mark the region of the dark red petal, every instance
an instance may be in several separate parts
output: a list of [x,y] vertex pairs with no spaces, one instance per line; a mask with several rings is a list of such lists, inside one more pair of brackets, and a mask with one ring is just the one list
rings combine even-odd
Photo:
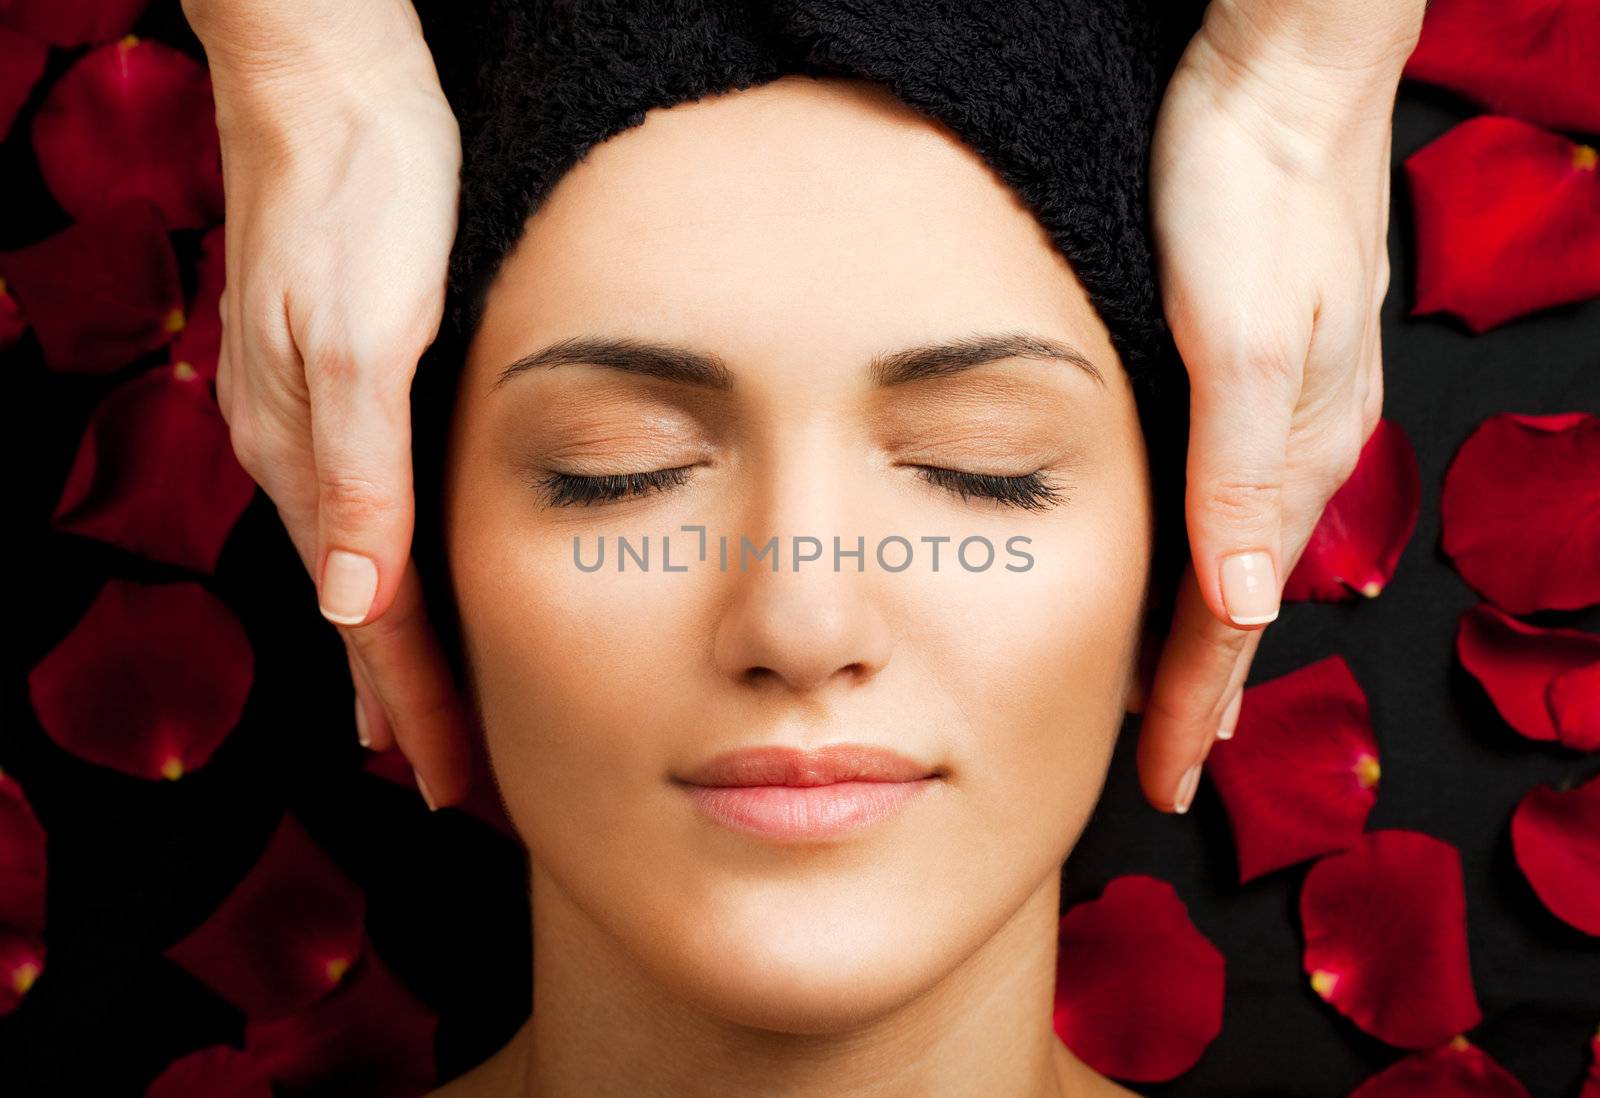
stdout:
[[1461,318],[1477,334],[1531,311],[1600,296],[1600,180],[1594,148],[1508,117],[1481,116],[1462,123],[1407,158],[1417,234],[1416,301],[1410,315],[1449,312]]
[[142,355],[166,344],[183,325],[182,290],[172,246],[157,211],[146,202],[131,202],[83,220],[51,238],[13,252],[0,253],[0,276],[23,310],[51,369],[74,373],[105,373],[122,368]]
[[[1457,653],[1464,667],[1479,680],[1505,720],[1521,734],[1538,741],[1558,740],[1580,750],[1600,749],[1600,730],[1584,728],[1593,699],[1580,698],[1563,701],[1566,728],[1558,727],[1552,702],[1552,688],[1571,671],[1591,673],[1600,668],[1600,635],[1567,628],[1543,628],[1526,624],[1485,602],[1463,613],[1457,631]],[[1594,737],[1585,741],[1585,730]],[[1574,680],[1581,690],[1583,679]]]
[[1546,786],[1536,786],[1525,795],[1512,815],[1511,832],[1515,856],[1527,879],[1552,913],[1567,923],[1591,935],[1600,936],[1600,776],[1563,793]]
[[1365,834],[1351,849],[1320,859],[1308,872],[1301,892],[1301,911],[1306,943],[1302,962],[1316,992],[1366,1032],[1395,1046],[1422,1049],[1436,1046],[1473,1027],[1481,1018],[1473,987],[1466,936],[1464,887],[1459,853],[1452,845],[1414,831],[1385,830]]
[[1579,1098],[1600,1098],[1600,1031],[1590,1040],[1590,1067],[1581,1092]]
[[196,293],[190,303],[185,326],[172,343],[171,362],[180,366],[186,364],[204,378],[211,380],[216,377],[221,338],[221,323],[219,303],[225,280],[224,247],[224,227],[218,224],[202,238],[198,264]]
[[168,956],[253,1019],[278,1018],[307,1006],[336,988],[363,951],[365,897],[290,815],[284,815],[260,860],[202,925],[166,951]]
[[1529,1098],[1528,1092],[1516,1078],[1480,1049],[1458,1036],[1449,1043],[1431,1051],[1413,1053],[1368,1079],[1350,1094],[1350,1098]]
[[0,773],[0,926],[7,926],[19,931],[38,931],[44,925],[46,876],[46,835],[19,784],[10,776]]
[[0,277],[0,352],[16,343],[27,329],[28,325],[15,298],[9,292],[4,279]]
[[39,169],[52,195],[67,212],[80,219],[124,199],[138,197],[152,201],[160,210],[169,229],[206,227],[222,218],[223,202],[219,144],[209,75],[202,63],[167,45],[130,36],[88,52],[54,83],[33,120],[33,138]]
[[7,135],[15,118],[44,70],[48,49],[46,44],[34,38],[0,26],[0,141]]
[[0,1017],[16,1009],[43,971],[46,953],[43,941],[37,934],[19,931],[0,925]]
[[1076,905],[1061,918],[1053,1021],[1056,1033],[1073,1052],[1096,1070],[1113,1077],[1142,1083],[1170,1080],[1193,1066],[1221,1030],[1226,966],[1221,952],[1193,926],[1185,905],[1170,884],[1150,877],[1134,875],[1112,879],[1099,899]]
[[1380,770],[1377,743],[1365,695],[1342,656],[1335,655],[1245,690],[1234,738],[1215,742],[1205,766],[1224,804],[1235,840],[1241,882],[1320,854],[1345,849],[1359,838],[1374,803]]
[[[440,811],[457,809],[475,817],[513,840],[521,841],[497,794],[482,781],[474,781],[465,800],[456,805],[448,806]],[[391,749],[378,752],[368,752],[364,767],[368,771],[406,789],[419,792],[415,772],[400,750]]]
[[80,622],[29,674],[30,694],[42,726],[59,746],[85,760],[145,779],[175,778],[203,766],[240,718],[253,679],[253,654],[245,631],[226,605],[195,582],[149,585],[112,578],[103,587]]
[[68,47],[108,41],[126,33],[148,5],[148,0],[5,0],[0,6],[0,21],[31,37],[56,46]]
[[1600,8],[1589,0],[1433,0],[1427,6],[1420,39],[1405,65],[1404,76],[1447,87],[1479,102],[1494,112],[1513,115],[1558,129],[1600,130],[1600,82],[1593,79],[1594,58],[1600,55]]
[[1559,739],[1567,745],[1584,750],[1600,750],[1600,662],[1575,668],[1557,676],[1551,683],[1546,697]]
[[199,1094],[209,1098],[273,1098],[273,1091],[264,1067],[253,1057],[231,1046],[217,1045],[191,1053],[173,1062],[144,1092],[143,1098],[194,1098]]
[[204,378],[182,365],[152,369],[113,389],[94,411],[53,515],[55,529],[102,540],[144,556],[211,574],[233,528],[255,493],[255,483],[237,462],[227,426]]
[[1547,609],[1576,609],[1600,602],[1600,470],[1600,418],[1585,412],[1544,416],[1501,414],[1487,418],[1462,445],[1446,473],[1440,507],[1443,547],[1464,579],[1484,597],[1513,614],[1528,614]]
[[246,1050],[268,1066],[274,1080],[294,1094],[312,1089],[321,1094],[361,1095],[368,1098],[411,1098],[433,1087],[436,1068],[433,1044],[438,1018],[400,982],[369,947],[341,987],[302,1010],[276,1021],[251,1021],[246,1028]]
[[1382,419],[1363,448],[1356,470],[1328,503],[1300,559],[1288,579],[1282,596],[1286,600],[1344,601],[1359,595],[1375,598],[1390,581],[1399,558],[1414,529],[1420,506],[1420,478],[1415,451],[1400,425]]

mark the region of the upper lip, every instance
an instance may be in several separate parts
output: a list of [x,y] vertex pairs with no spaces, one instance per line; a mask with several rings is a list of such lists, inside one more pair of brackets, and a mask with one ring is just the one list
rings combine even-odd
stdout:
[[850,781],[905,782],[940,775],[940,771],[886,748],[856,743],[838,743],[807,750],[783,746],[756,747],[723,752],[679,778],[683,782],[704,786],[785,786],[808,787]]

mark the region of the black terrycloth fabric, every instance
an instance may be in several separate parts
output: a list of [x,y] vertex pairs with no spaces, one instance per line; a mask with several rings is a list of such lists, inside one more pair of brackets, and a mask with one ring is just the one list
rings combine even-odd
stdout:
[[460,225],[451,265],[451,320],[462,334],[475,328],[484,291],[530,215],[564,174],[595,144],[643,121],[646,110],[760,84],[790,73],[851,75],[875,81],[924,114],[943,123],[980,154],[1029,207],[1076,271],[1105,322],[1129,375],[1145,381],[1169,350],[1156,287],[1146,203],[1147,153],[1165,67],[1160,28],[1138,0],[773,0],[490,0],[475,84],[460,94],[464,152]]

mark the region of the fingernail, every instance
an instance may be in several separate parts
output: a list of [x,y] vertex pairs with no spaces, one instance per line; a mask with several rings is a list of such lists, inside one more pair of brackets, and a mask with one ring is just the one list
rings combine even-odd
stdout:
[[422,796],[430,811],[437,811],[437,806],[426,783],[419,772],[415,775],[418,788]]
[[365,709],[358,695],[355,700],[355,720],[359,743],[364,748],[371,748],[371,739]]
[[1222,560],[1220,574],[1224,605],[1235,625],[1253,625],[1271,622],[1278,616],[1280,592],[1270,555],[1263,550],[1250,550],[1229,555]]
[[1190,767],[1184,774],[1180,782],[1175,796],[1174,807],[1174,812],[1178,814],[1186,813],[1190,805],[1197,786],[1201,771],[1201,764],[1197,763]]
[[1223,715],[1217,738],[1223,740],[1231,739],[1234,735],[1241,706],[1243,689],[1241,687],[1236,693]]
[[328,553],[318,594],[321,612],[329,620],[337,624],[353,625],[363,621],[370,609],[378,587],[378,572],[375,562],[366,556],[336,548]]

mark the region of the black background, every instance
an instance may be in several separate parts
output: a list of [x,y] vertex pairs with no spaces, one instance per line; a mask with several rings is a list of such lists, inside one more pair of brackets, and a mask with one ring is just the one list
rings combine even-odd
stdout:
[[[141,781],[76,760],[46,738],[28,701],[25,674],[70,630],[109,576],[157,582],[196,577],[49,528],[49,518],[91,410],[110,387],[165,357],[158,353],[109,378],[60,376],[47,371],[31,336],[0,357],[12,470],[14,647],[5,686],[0,768],[20,781],[50,837],[46,969],[15,1014],[0,1019],[0,1095],[137,1095],[173,1058],[214,1043],[241,1043],[243,1018],[159,953],[202,921],[254,863],[287,808],[367,894],[369,945],[441,1019],[438,1038],[440,1080],[455,1076],[499,1047],[527,1015],[530,962],[520,847],[458,811],[430,816],[414,793],[362,772],[341,644],[316,613],[314,591],[265,496],[258,493],[207,584],[242,618],[256,651],[255,682],[243,720],[204,768],[175,783]],[[1440,91],[1403,83],[1395,117],[1391,291],[1383,310],[1387,417],[1403,426],[1417,449],[1423,489],[1421,516],[1391,585],[1377,600],[1341,605],[1290,604],[1266,633],[1249,681],[1271,678],[1341,652],[1369,697],[1384,770],[1369,828],[1414,828],[1455,844],[1464,858],[1473,974],[1485,1021],[1469,1035],[1542,1098],[1576,1096],[1600,1014],[1600,943],[1551,917],[1515,866],[1508,816],[1530,786],[1592,776],[1600,759],[1525,740],[1506,725],[1453,655],[1457,616],[1479,601],[1439,551],[1438,497],[1447,463],[1474,426],[1496,412],[1600,411],[1600,301],[1547,311],[1478,337],[1447,317],[1409,319],[1414,242],[1403,158],[1478,110]],[[1341,1095],[1403,1053],[1364,1035],[1314,995],[1301,972],[1297,901],[1304,865],[1237,886],[1232,843],[1220,803],[1205,781],[1189,816],[1167,817],[1146,806],[1133,773],[1136,722],[1128,723],[1099,810],[1065,871],[1065,905],[1093,897],[1117,874],[1146,872],[1174,883],[1200,929],[1227,957],[1225,1029],[1193,1069],[1170,1084],[1138,1088],[1149,1095]],[[34,242],[67,225],[33,166],[28,124],[45,88],[79,51],[59,51],[0,152],[0,249]],[[200,54],[172,3],[160,3],[135,30]],[[1600,630],[1600,609],[1529,619]],[[181,264],[189,278],[199,233],[178,233]]]

